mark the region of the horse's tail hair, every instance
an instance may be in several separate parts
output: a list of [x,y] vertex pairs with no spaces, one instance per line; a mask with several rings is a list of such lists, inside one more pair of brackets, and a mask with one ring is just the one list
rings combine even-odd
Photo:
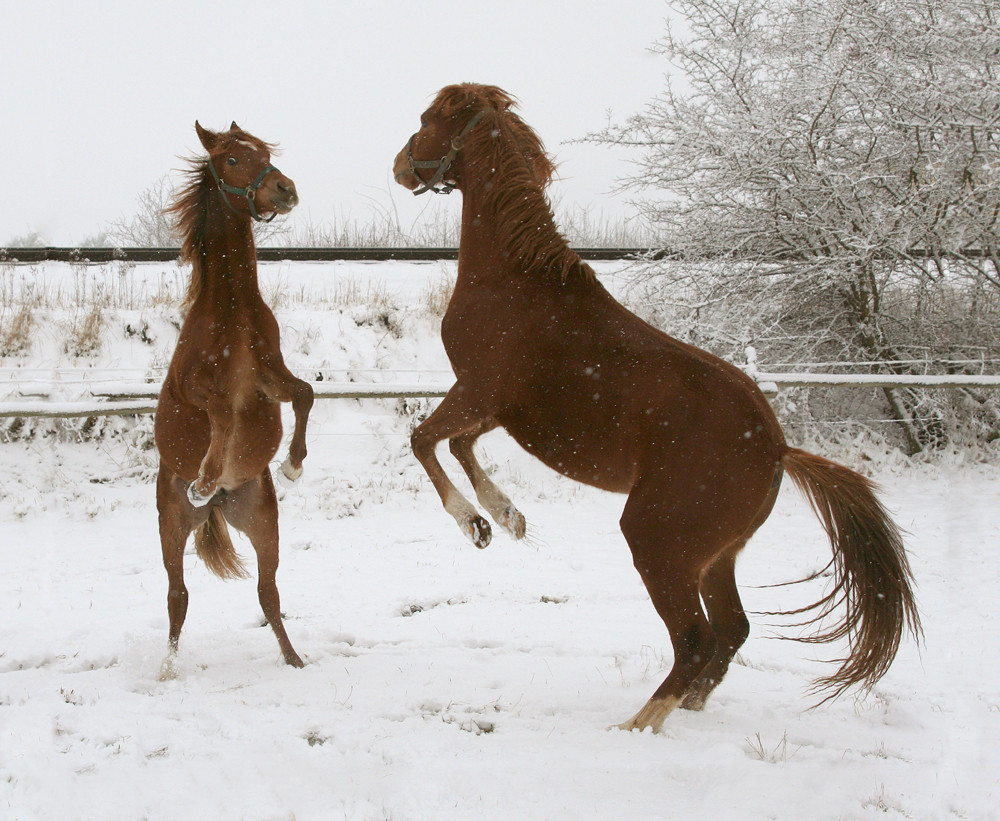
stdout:
[[876,497],[874,483],[853,470],[796,448],[790,448],[781,459],[782,464],[821,520],[833,546],[833,588],[818,602],[793,612],[811,614],[804,624],[813,624],[824,620],[843,603],[845,612],[842,618],[826,630],[798,640],[816,643],[832,642],[846,637],[851,650],[837,671],[814,682],[814,691],[830,692],[822,701],[835,698],[854,685],[861,685],[867,692],[886,673],[896,655],[905,625],[918,641],[921,629],[912,587],[912,576],[900,531]]
[[194,540],[197,553],[210,571],[222,579],[248,578],[249,575],[241,558],[237,553],[231,539],[226,521],[221,509],[215,507],[206,521],[195,530]]

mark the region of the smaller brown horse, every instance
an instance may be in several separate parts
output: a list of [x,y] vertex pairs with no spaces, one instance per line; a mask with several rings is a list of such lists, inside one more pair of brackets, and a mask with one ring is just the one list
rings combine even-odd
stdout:
[[811,641],[848,640],[849,652],[837,671],[819,681],[836,695],[854,685],[870,688],[886,672],[896,653],[905,626],[920,633],[909,566],[900,533],[864,477],[847,468],[788,445],[772,409],[754,381],[735,366],[653,328],[615,301],[558,231],[544,191],[555,169],[536,133],[512,111],[513,99],[498,87],[468,83],[443,88],[421,118],[421,126],[395,158],[394,178],[413,192],[461,190],[463,207],[457,282],[441,326],[442,339],[457,381],[433,414],[413,431],[412,446],[447,510],[477,547],[487,547],[491,526],[446,476],[435,451],[444,440],[466,473],[479,501],[495,522],[516,538],[525,536],[525,518],[487,475],[472,452],[478,436],[500,427],[549,467],[575,480],[628,496],[620,524],[637,569],[674,645],[674,668],[642,709],[620,727],[658,731],[673,708],[702,709],[750,631],[734,578],[737,555],[772,510],[784,473],[807,495],[827,531],[834,554],[832,591],[808,610],[823,618],[843,603],[844,616]]
[[258,558],[258,598],[288,665],[303,666],[284,629],[275,578],[278,564],[278,507],[269,465],[283,437],[279,402],[292,402],[296,422],[283,472],[291,481],[299,478],[306,453],[305,430],[313,399],[312,386],[292,375],[282,359],[277,321],[259,292],[252,222],[290,212],[299,202],[294,183],[270,164],[271,146],[232,124],[228,132],[212,132],[194,124],[208,157],[191,161],[188,184],[168,210],[175,216],[182,243],[182,260],[192,263],[192,276],[185,304],[188,310],[160,395],[155,420],[155,438],[160,456],[157,503],[163,560],[168,575],[169,653],[163,675],[169,676],[189,601],[183,573],[184,545],[193,530],[197,552],[208,568],[221,578],[246,577],[246,571],[230,540],[227,522],[248,535]]

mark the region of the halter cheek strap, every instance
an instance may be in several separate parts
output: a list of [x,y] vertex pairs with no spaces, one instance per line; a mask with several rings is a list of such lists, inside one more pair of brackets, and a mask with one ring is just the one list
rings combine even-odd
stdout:
[[[257,222],[269,222],[275,218],[276,212],[272,213],[270,217],[265,219],[259,216],[255,203],[255,194],[265,177],[272,171],[278,170],[275,166],[269,165],[263,169],[253,181],[245,188],[241,188],[230,185],[221,179],[210,157],[207,165],[220,191],[226,194],[231,194],[243,197],[247,200],[251,217]],[[235,213],[238,213],[225,195],[223,199],[229,209]]]
[[[412,155],[412,146],[415,134],[411,136],[407,143],[406,154],[409,172],[420,181],[420,186],[413,191],[414,195],[419,195],[428,191],[444,194],[448,194],[457,187],[455,183],[443,180],[463,145],[465,136],[487,115],[485,109],[478,112],[466,125],[459,134],[451,139],[449,152],[438,160],[415,160]],[[436,172],[429,181],[424,181],[415,170],[420,168],[435,168]]]

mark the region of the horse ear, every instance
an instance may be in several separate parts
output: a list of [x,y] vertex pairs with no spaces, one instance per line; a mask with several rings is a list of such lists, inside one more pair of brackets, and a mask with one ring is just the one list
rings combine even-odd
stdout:
[[219,142],[219,138],[218,134],[203,128],[197,120],[195,126],[199,139],[206,150],[211,152]]
[[234,120],[231,124],[230,129],[231,132],[238,131],[242,131],[242,130]]

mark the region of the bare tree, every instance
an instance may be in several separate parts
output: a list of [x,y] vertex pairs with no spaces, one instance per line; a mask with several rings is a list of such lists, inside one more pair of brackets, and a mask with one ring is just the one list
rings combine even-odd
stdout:
[[37,231],[29,229],[26,233],[12,237],[6,242],[5,247],[10,248],[31,248],[42,247],[46,245],[45,237]]
[[120,218],[110,223],[104,230],[104,238],[107,243],[119,247],[172,247],[178,245],[171,218],[164,213],[174,197],[175,189],[168,176],[163,176],[138,194],[137,201],[137,210],[129,217]]
[[[997,231],[1000,206],[1000,34],[997,0],[678,0],[674,5],[683,15],[683,32],[671,30],[653,47],[678,69],[685,85],[670,85],[640,114],[587,139],[639,148],[638,172],[626,183],[641,194],[642,212],[661,229],[665,245],[689,264],[660,267],[656,278],[675,302],[689,300],[687,330],[709,328],[708,346],[738,357],[739,346],[754,340],[764,357],[863,362],[898,373],[932,364],[969,359],[963,340],[935,338],[944,323],[929,316],[961,290],[971,325],[990,328],[991,355],[998,357],[995,289],[1000,285]],[[922,394],[887,389],[884,397],[912,453],[941,440],[942,413]]]

